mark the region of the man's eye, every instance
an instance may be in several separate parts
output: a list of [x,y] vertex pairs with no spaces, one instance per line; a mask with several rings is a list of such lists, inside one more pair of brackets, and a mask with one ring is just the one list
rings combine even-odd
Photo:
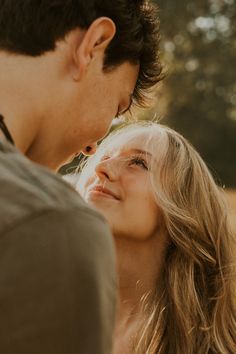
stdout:
[[134,164],[140,166],[145,169],[148,170],[148,168],[145,160],[141,158],[137,157],[133,158],[132,158],[130,162],[130,165]]
[[116,119],[117,117],[118,119],[121,114],[120,109],[120,107],[119,107],[117,112],[114,118]]

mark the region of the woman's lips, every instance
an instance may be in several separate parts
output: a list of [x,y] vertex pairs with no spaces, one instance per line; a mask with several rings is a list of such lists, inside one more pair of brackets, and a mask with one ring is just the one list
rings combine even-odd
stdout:
[[99,195],[99,194],[116,200],[119,200],[118,196],[112,191],[99,185],[93,187],[87,192],[91,193],[95,193]]

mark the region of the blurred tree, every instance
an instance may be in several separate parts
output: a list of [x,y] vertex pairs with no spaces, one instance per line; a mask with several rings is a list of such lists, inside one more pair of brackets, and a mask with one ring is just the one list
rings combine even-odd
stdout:
[[[151,114],[155,112],[160,116],[164,116],[162,122],[168,124],[188,138],[199,151],[210,167],[227,187],[236,185],[236,43],[236,7],[235,0],[200,0],[196,1],[176,0],[157,0],[160,10],[161,30],[162,34],[161,51],[163,59],[168,71],[168,75],[162,86],[162,89],[157,91],[157,103]],[[142,113],[147,119],[150,115],[150,111],[148,114]]]

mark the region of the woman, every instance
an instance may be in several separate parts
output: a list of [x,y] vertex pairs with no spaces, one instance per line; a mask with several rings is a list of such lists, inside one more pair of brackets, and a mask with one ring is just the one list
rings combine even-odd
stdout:
[[79,178],[78,189],[87,201],[101,211],[110,225],[113,233],[116,247],[119,278],[119,304],[113,354],[139,353],[177,354],[236,353],[236,318],[233,300],[233,281],[234,273],[232,252],[234,245],[233,237],[229,230],[227,210],[222,192],[215,183],[205,164],[195,150],[181,135],[170,129],[155,123],[141,123],[130,124],[116,132],[103,141],[95,155],[89,159]]

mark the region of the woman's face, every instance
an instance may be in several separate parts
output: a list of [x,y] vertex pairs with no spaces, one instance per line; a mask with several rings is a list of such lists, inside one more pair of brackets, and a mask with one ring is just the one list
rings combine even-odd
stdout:
[[105,217],[110,225],[115,236],[132,238],[138,241],[145,240],[152,236],[160,223],[160,212],[155,199],[151,181],[151,174],[150,169],[153,153],[147,143],[150,135],[150,131],[145,131],[132,134],[128,132],[114,137],[110,146],[105,148],[101,155],[99,151],[95,157],[95,162],[89,167],[84,176],[82,175],[84,189],[81,191],[86,201],[96,207]]

